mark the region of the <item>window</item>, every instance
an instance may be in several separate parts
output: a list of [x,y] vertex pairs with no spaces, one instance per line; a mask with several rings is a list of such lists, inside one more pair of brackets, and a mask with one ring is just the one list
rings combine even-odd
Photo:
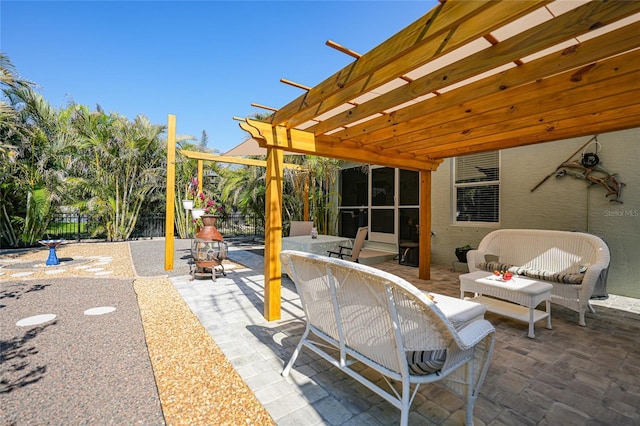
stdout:
[[339,234],[346,237],[355,238],[358,227],[364,226],[368,226],[368,209],[369,205],[368,192],[368,167],[356,167],[341,170],[339,177],[339,185],[341,197],[341,201],[339,221]]
[[399,206],[419,206],[419,198],[420,178],[419,173],[415,171],[404,170],[400,169],[399,172],[399,180],[400,188],[399,193],[400,199]]
[[469,223],[499,223],[500,166],[499,161],[499,150],[485,153],[474,154],[455,158],[454,163],[454,207],[455,216],[453,220],[456,224]]
[[364,167],[355,167],[341,170],[339,178],[340,190],[343,206],[356,206],[356,207],[368,205],[368,178],[367,174],[368,168]]

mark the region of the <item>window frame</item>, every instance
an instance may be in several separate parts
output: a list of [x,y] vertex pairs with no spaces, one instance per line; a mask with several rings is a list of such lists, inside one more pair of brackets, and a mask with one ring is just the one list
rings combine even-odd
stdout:
[[[502,178],[501,157],[501,150],[496,151],[490,151],[486,153],[471,154],[453,158],[451,170],[452,176],[452,189],[451,194],[452,202],[451,215],[452,225],[461,226],[488,227],[500,227],[502,216],[502,187],[501,182]],[[497,186],[497,205],[496,209],[497,221],[468,220],[459,220],[458,203],[458,191],[460,188],[483,187],[487,187]],[[471,182],[457,182],[456,178],[458,169],[457,170],[459,158],[485,155],[493,152],[497,153],[497,179],[491,180],[486,180]],[[478,157],[479,165],[486,165],[486,163],[480,163],[481,157]]]

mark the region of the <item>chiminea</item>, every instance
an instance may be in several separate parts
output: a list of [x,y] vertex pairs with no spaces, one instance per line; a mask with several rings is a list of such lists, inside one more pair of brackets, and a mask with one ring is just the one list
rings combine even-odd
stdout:
[[222,262],[227,256],[227,243],[223,241],[223,237],[218,231],[215,225],[217,217],[213,215],[203,215],[201,218],[204,226],[197,232],[191,246],[191,255],[195,264],[191,269],[192,280],[197,276],[207,276],[210,274],[212,281],[216,280],[217,267],[219,268],[223,276],[226,276]]

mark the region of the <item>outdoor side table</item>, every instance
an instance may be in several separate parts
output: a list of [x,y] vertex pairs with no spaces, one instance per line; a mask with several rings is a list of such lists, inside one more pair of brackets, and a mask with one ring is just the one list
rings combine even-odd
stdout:
[[[487,311],[525,322],[529,323],[528,338],[534,338],[534,323],[546,318],[546,328],[551,330],[551,296],[552,284],[516,276],[512,280],[504,281],[487,271],[477,271],[460,275],[460,291],[461,299],[464,299],[464,292],[474,292],[475,297],[468,299],[486,305]],[[544,300],[546,307],[545,311],[535,309]]]

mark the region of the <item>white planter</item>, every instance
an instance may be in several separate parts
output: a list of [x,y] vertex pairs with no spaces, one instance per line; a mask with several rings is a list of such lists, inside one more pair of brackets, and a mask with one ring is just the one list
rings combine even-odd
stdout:
[[192,200],[182,200],[182,203],[185,210],[191,210],[193,209],[194,201]]
[[196,219],[200,217],[205,213],[205,209],[199,208],[195,208],[191,210],[191,211],[193,219]]

